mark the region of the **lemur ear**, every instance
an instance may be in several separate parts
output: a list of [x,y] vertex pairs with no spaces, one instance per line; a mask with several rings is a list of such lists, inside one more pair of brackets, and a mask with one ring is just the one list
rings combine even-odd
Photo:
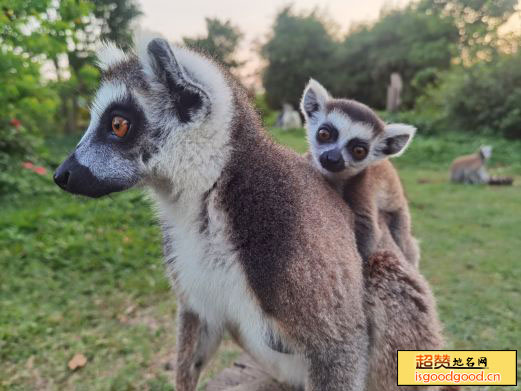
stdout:
[[485,145],[481,146],[479,151],[480,153],[483,157],[486,160],[490,158],[492,154],[492,146],[488,145]]
[[205,91],[193,80],[189,76],[177,60],[172,50],[170,45],[165,39],[159,38],[155,38],[149,42],[147,46],[148,64],[144,64],[146,72],[151,70],[157,79],[168,89],[173,106],[180,121],[184,123],[189,122],[196,113],[197,115],[209,100]]
[[416,128],[413,126],[405,124],[389,124],[385,126],[384,130],[379,137],[378,143],[376,147],[376,154],[383,158],[384,157],[392,157],[399,156],[406,150],[413,138],[416,132]]
[[326,102],[330,99],[330,95],[324,87],[314,79],[311,78],[304,91],[300,106],[302,112],[304,116],[308,119],[312,118],[314,114],[324,110]]

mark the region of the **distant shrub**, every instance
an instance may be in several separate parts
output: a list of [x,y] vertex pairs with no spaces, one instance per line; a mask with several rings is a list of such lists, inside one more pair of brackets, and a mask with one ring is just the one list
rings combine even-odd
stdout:
[[[482,62],[466,68],[456,67],[441,77],[441,82],[437,85],[428,87],[423,96],[417,100],[413,119],[432,130],[441,129],[462,130],[477,133],[500,134],[508,138],[521,139],[521,52],[513,55],[505,55],[492,62]],[[427,122],[431,121],[431,128]]]
[[388,123],[404,123],[412,125],[416,127],[419,134],[424,135],[432,135],[437,133],[446,126],[443,121],[444,119],[442,115],[434,110],[425,111],[408,111],[392,113],[384,112],[380,113],[381,117]]
[[46,154],[42,139],[45,132],[50,133],[54,126],[53,119],[58,100],[56,93],[47,85],[40,81],[40,68],[38,63],[29,61],[24,56],[8,50],[0,50],[0,119],[0,195],[35,187],[33,181],[42,182],[37,173],[21,169],[22,163],[28,161],[41,164],[46,162]]
[[36,161],[41,162],[45,159],[40,158],[38,152],[43,149],[42,139],[38,136],[29,132],[25,126],[16,117],[8,121],[0,121],[0,195],[8,194],[16,192],[30,193],[31,192],[38,192],[42,184],[42,176],[47,174],[47,170],[44,167],[31,163]]
[[472,135],[468,133],[449,131],[432,135],[424,135],[420,132],[414,139],[404,155],[393,160],[398,166],[402,165],[418,167],[444,167],[448,169],[451,163],[456,157],[473,153],[482,145],[491,145],[493,149],[492,157],[490,161],[487,165],[491,168],[509,167],[516,172],[521,172],[521,141],[507,140],[501,137],[493,137],[489,135],[482,134]]

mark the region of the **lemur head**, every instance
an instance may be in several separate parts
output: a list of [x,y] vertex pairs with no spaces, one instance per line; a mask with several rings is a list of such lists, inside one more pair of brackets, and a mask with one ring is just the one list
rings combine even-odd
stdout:
[[491,157],[492,153],[492,146],[486,145],[482,146],[481,146],[479,150],[479,153],[483,161],[485,161],[489,159]]
[[228,122],[230,121],[231,90],[223,74],[218,67],[207,59],[186,49],[173,47],[163,39],[157,38],[143,42],[137,53],[125,53],[113,45],[107,45],[97,54],[102,73],[101,85],[92,104],[90,124],[75,150],[60,166],[55,173],[54,179],[59,186],[72,193],[95,197],[127,189],[135,185],[144,184],[164,187],[166,192],[181,191],[183,187],[196,186],[198,181],[211,181],[226,151]]
[[301,109],[306,121],[306,125],[309,143],[314,162],[321,172],[331,178],[339,177],[347,178],[360,172],[373,162],[390,157],[398,156],[403,153],[411,141],[416,130],[413,126],[402,124],[386,124],[368,107],[358,102],[352,100],[332,98],[323,86],[311,78],[304,92],[301,102]]

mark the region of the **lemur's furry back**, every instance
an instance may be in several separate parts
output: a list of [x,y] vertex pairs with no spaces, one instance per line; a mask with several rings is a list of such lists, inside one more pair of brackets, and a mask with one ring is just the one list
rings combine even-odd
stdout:
[[344,198],[356,216],[355,230],[358,249],[365,261],[372,254],[379,240],[380,231],[378,225],[379,214],[385,215],[388,226],[394,239],[408,260],[416,266],[419,261],[419,249],[416,239],[412,236],[409,208],[398,174],[388,158],[398,156],[404,152],[415,134],[415,130],[412,126],[400,124],[386,124],[368,107],[356,101],[344,99],[334,99],[316,80],[311,80],[303,93],[301,108],[306,120],[307,135],[310,147],[308,157],[314,166]]

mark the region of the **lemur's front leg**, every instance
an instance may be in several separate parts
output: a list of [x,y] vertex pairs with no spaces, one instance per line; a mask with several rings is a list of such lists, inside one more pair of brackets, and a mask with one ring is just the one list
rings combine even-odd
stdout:
[[375,250],[380,236],[380,231],[377,220],[377,215],[371,210],[364,211],[355,213],[355,233],[357,248],[363,260],[367,261],[368,259]]
[[191,311],[179,301],[178,308],[177,356],[176,377],[176,391],[195,391],[201,371],[211,358],[217,349],[222,338],[222,330],[210,326],[195,313]]
[[388,226],[394,240],[403,253],[406,259],[415,266],[419,266],[420,252],[418,242],[412,235],[411,231],[410,216],[408,212],[401,209],[389,213]]
[[378,208],[374,200],[366,195],[363,190],[364,188],[362,180],[364,178],[355,177],[343,188],[343,199],[349,205],[355,216],[355,227],[354,227],[356,243],[358,251],[364,261],[367,261],[375,250],[380,239],[381,233],[378,220]]

